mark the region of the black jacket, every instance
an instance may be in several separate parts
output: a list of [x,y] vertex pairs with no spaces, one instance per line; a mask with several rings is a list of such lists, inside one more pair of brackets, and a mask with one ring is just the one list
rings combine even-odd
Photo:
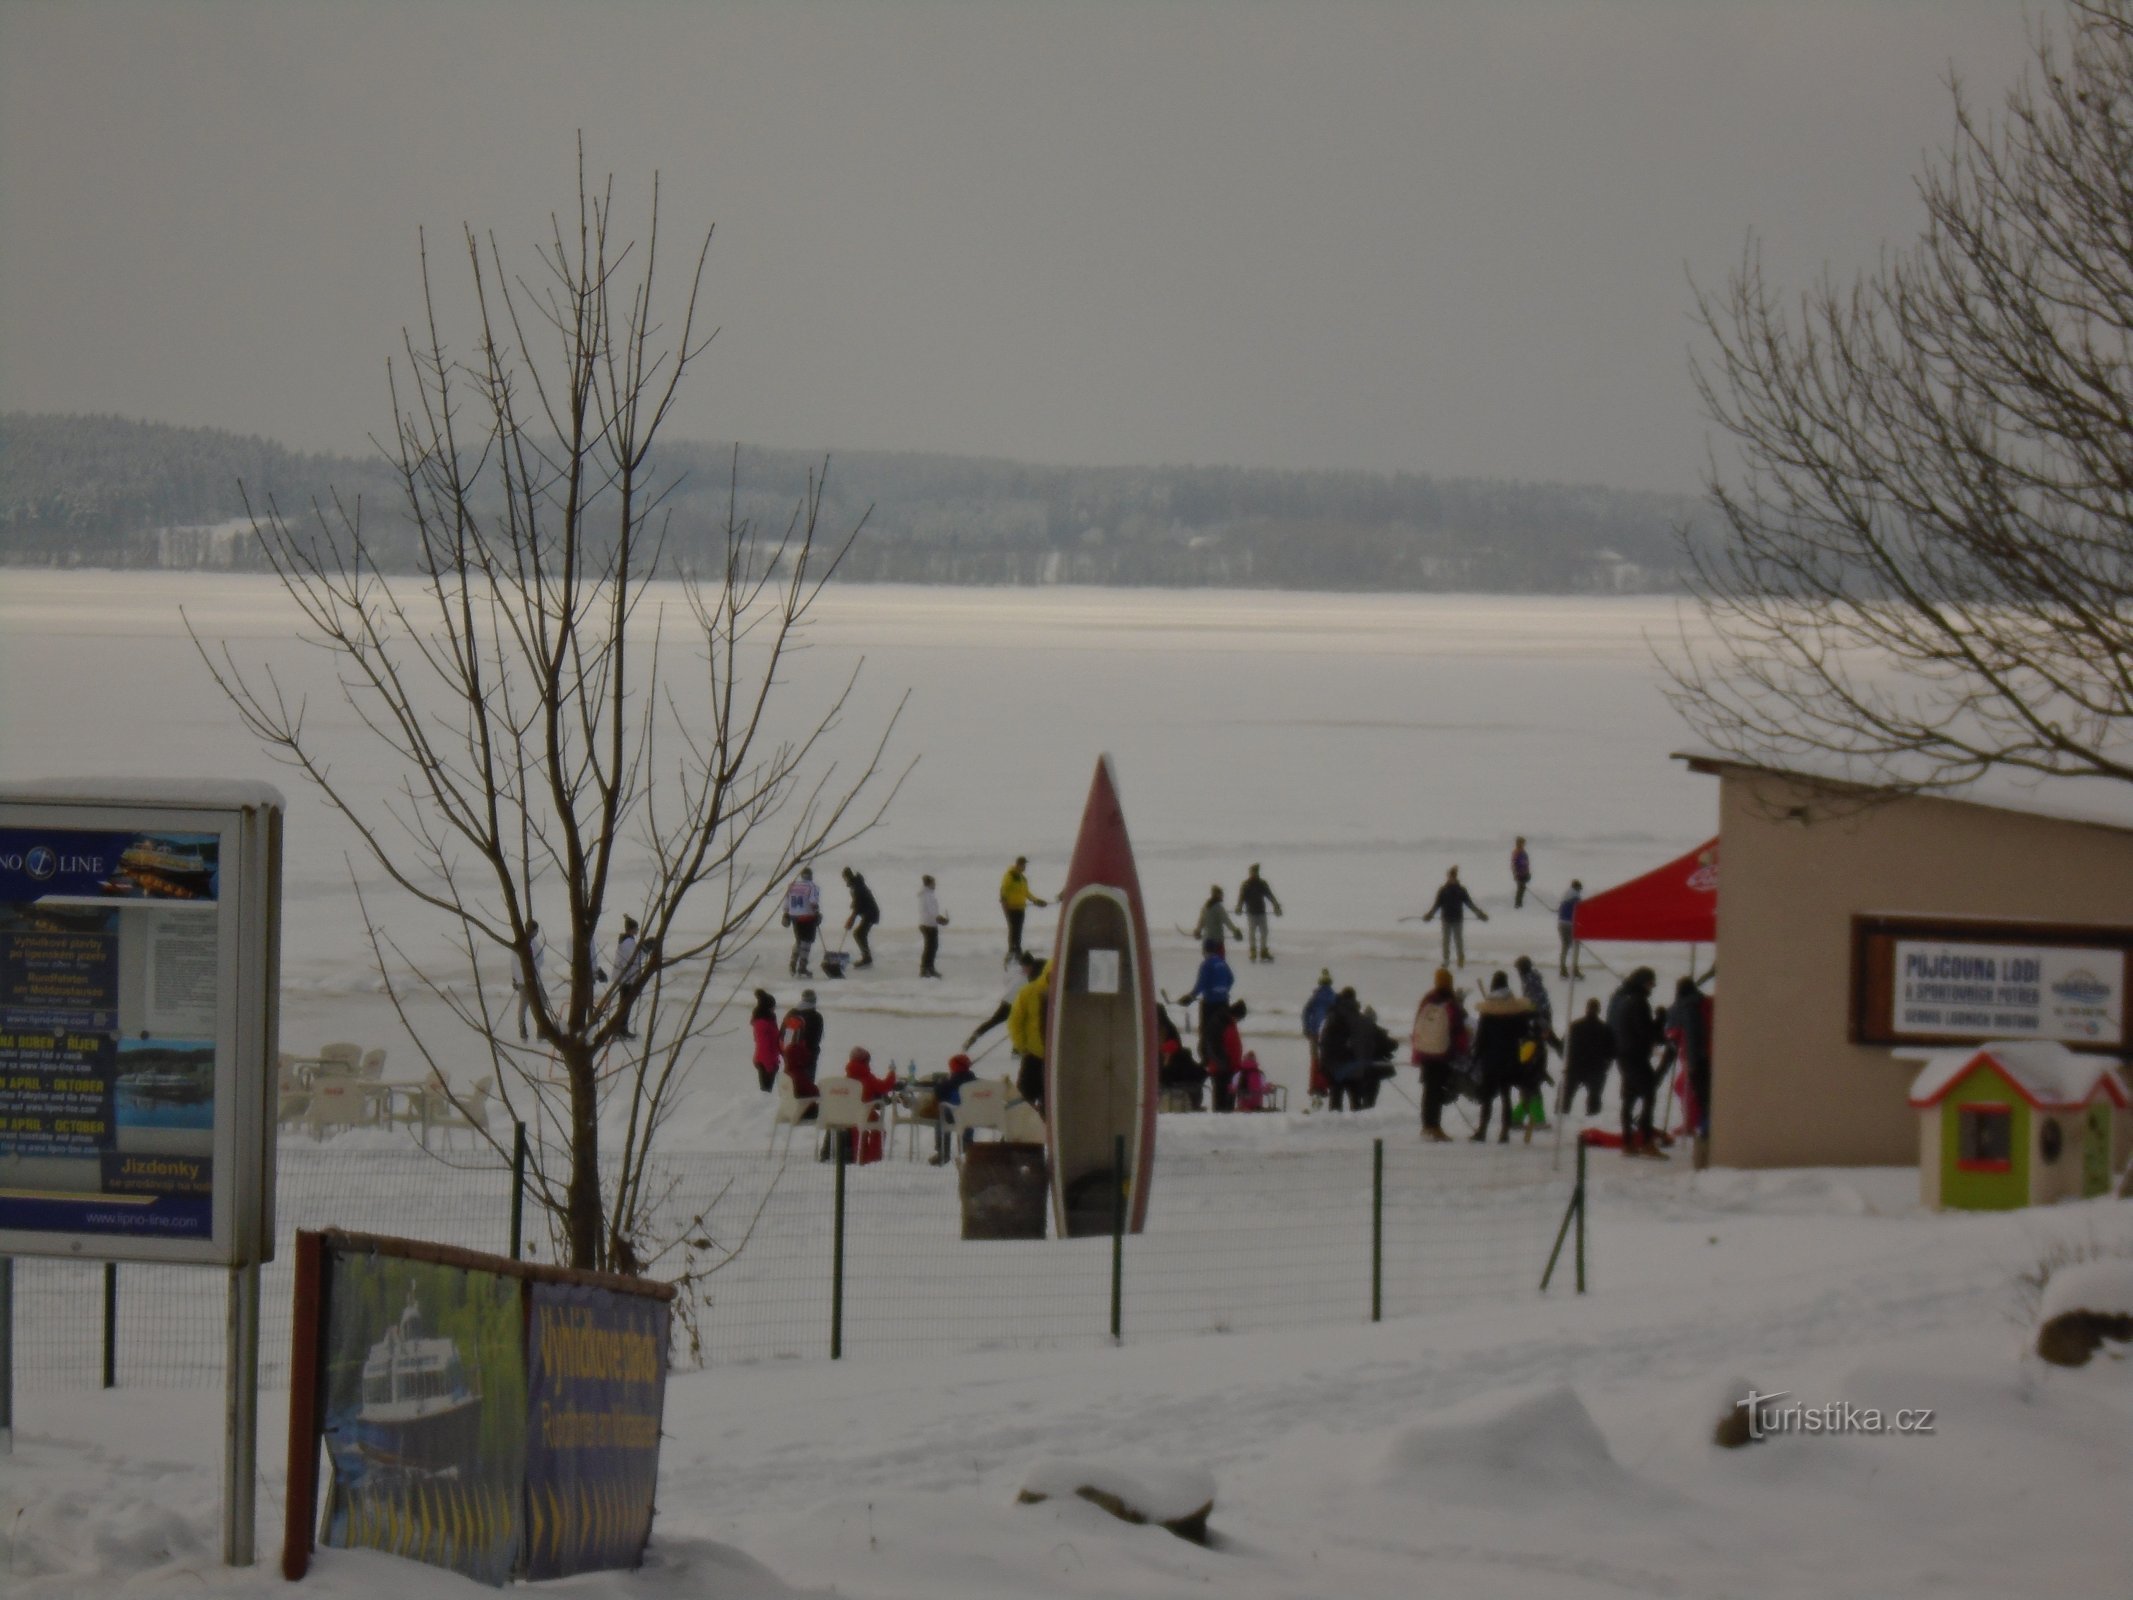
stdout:
[[1521,996],[1491,996],[1478,1004],[1474,1051],[1475,1060],[1484,1084],[1505,1085],[1521,1080],[1520,1045],[1530,1036],[1535,1009]]
[[855,919],[879,923],[880,911],[877,903],[863,876],[854,872],[849,884],[851,910]]
[[1613,1034],[1604,1018],[1582,1015],[1570,1028],[1566,1045],[1565,1067],[1568,1077],[1579,1080],[1601,1077],[1614,1058],[1615,1048]]
[[1609,1003],[1607,1021],[1613,1039],[1615,1058],[1625,1071],[1649,1071],[1652,1052],[1658,1041],[1659,1031],[1648,993],[1626,983],[1617,989]]

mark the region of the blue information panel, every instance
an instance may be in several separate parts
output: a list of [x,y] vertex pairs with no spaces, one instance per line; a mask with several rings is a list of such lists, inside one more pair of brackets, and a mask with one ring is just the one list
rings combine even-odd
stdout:
[[[0,823],[0,1232],[85,1255],[148,1259],[222,1259],[257,1247],[217,1217],[218,1169],[241,1152],[255,1171],[254,1139],[234,1130],[260,1124],[254,1107],[232,1107],[239,1050],[238,909],[225,897],[225,855],[237,846],[241,826],[210,813],[131,808],[169,824],[142,827],[66,826],[63,819],[102,820],[122,808],[54,805],[9,806]],[[266,1029],[245,1019],[248,1056],[262,1054]]]

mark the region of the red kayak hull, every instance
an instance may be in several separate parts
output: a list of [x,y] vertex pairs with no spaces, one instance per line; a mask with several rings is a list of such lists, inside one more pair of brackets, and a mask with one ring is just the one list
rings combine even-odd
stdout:
[[1047,1030],[1046,1121],[1055,1215],[1060,1238],[1111,1230],[1112,1187],[1103,1175],[1114,1170],[1117,1139],[1125,1138],[1126,1226],[1137,1234],[1145,1223],[1154,1155],[1159,1065],[1152,957],[1137,870],[1108,756],[1098,760],[1062,893],[1052,969],[1051,1012]]

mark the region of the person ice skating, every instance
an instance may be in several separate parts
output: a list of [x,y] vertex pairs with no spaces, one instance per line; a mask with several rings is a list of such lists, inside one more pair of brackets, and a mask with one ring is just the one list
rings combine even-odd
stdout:
[[855,970],[873,965],[868,934],[880,920],[879,906],[863,876],[847,866],[841,873],[849,892],[850,906],[845,926],[852,934],[860,957],[854,964]]
[[1441,1124],[1443,1107],[1453,1098],[1453,1062],[1465,1040],[1467,1022],[1459,992],[1448,969],[1441,967],[1434,972],[1432,988],[1419,1001],[1410,1040],[1413,1059],[1422,1074],[1421,1137],[1429,1142],[1448,1142]]
[[810,964],[814,940],[821,918],[820,892],[814,881],[811,867],[802,867],[797,876],[788,887],[781,921],[793,931],[794,944],[789,963],[789,975],[806,979],[811,976]]
[[1027,978],[1015,996],[1007,1023],[1009,1041],[1020,1062],[1017,1078],[1017,1091],[1021,1098],[1042,1114],[1045,1102],[1046,1016],[1049,998],[1050,964],[1034,954],[1024,952],[1020,958]]
[[1248,958],[1254,961],[1272,961],[1268,935],[1268,914],[1282,916],[1282,908],[1271,888],[1261,876],[1260,864],[1253,863],[1237,894],[1236,903],[1245,920],[1248,944]]
[[1317,986],[1308,997],[1301,1014],[1302,1029],[1307,1041],[1310,1068],[1308,1092],[1315,1105],[1327,1093],[1327,1082],[1321,1062],[1319,1048],[1319,1032],[1336,998],[1330,969],[1322,969]]
[[1508,1142],[1512,1124],[1514,1095],[1521,1078],[1520,1045],[1529,1038],[1533,1007],[1525,998],[1512,992],[1507,973],[1494,973],[1486,996],[1478,1005],[1473,1049],[1481,1088],[1481,1112],[1478,1129],[1472,1136],[1474,1142],[1486,1141],[1493,1104],[1500,1098],[1503,1112],[1499,1142]]
[[1622,1147],[1625,1155],[1665,1159],[1654,1138],[1653,1119],[1657,1077],[1651,1058],[1660,1027],[1651,1002],[1657,975],[1648,967],[1637,967],[1611,996],[1607,1012],[1621,1084]]
[[933,875],[923,875],[919,898],[919,929],[922,941],[920,975],[924,978],[941,978],[936,965],[940,928],[948,924],[949,918],[940,910]]
[[1226,935],[1230,938],[1241,937],[1241,931],[1230,917],[1223,903],[1223,891],[1219,885],[1211,886],[1210,894],[1199,915],[1196,931],[1204,946],[1209,941],[1222,945]]
[[1581,1091],[1586,1095],[1586,1117],[1599,1115],[1606,1075],[1615,1053],[1613,1034],[1602,1015],[1602,1002],[1596,997],[1587,1001],[1583,1016],[1571,1025],[1566,1040],[1564,1074],[1558,1101],[1558,1114],[1568,1115]]
[[781,1062],[778,1016],[774,997],[767,990],[757,989],[754,993],[755,1005],[750,1018],[753,1049],[752,1062],[758,1076],[760,1089],[766,1093],[772,1092]]
[[1510,860],[1511,871],[1514,882],[1514,910],[1521,907],[1531,879],[1531,863],[1524,836],[1517,836]]
[[1424,923],[1442,918],[1442,964],[1463,967],[1465,960],[1463,925],[1465,912],[1470,909],[1484,923],[1490,919],[1459,880],[1459,868],[1451,868],[1423,919]]
[[1582,897],[1582,881],[1573,879],[1568,893],[1558,907],[1559,959],[1559,976],[1566,979],[1583,978],[1578,962],[1578,944],[1575,931],[1575,920]]
[[1006,919],[1008,939],[1008,959],[1011,963],[1023,954],[1022,938],[1025,913],[1029,905],[1044,907],[1049,903],[1031,892],[1025,873],[1028,862],[1026,856],[1018,856],[1003,877],[1000,888],[1000,902]]
[[529,920],[526,927],[527,964],[531,969],[532,981],[530,985],[520,981],[513,983],[518,992],[517,1022],[519,1036],[522,1042],[530,1038],[529,1020],[536,1014],[536,995],[545,998],[544,968],[547,950],[545,937],[537,920]]
[[[805,989],[793,1010],[784,1018],[780,1028],[780,1050],[784,1071],[792,1083],[795,1098],[811,1100],[819,1098],[816,1075],[825,1028],[817,1007],[816,995],[812,989]],[[811,1119],[815,1113],[811,1108],[803,1120]]]
[[[1203,957],[1192,990],[1179,1001],[1182,1006],[1199,1002],[1199,1048],[1201,1060],[1219,1084],[1217,1060],[1222,1054],[1223,1032],[1229,1021],[1229,1004],[1234,981],[1233,971],[1223,957],[1221,940],[1215,938],[1202,938]],[[1217,1088],[1217,1109],[1223,1109],[1223,1090]],[[1233,1071],[1233,1063],[1225,1063]]]

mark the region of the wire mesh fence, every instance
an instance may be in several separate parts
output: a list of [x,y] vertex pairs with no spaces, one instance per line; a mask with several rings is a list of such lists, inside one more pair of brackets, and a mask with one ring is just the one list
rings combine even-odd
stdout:
[[[1573,1188],[1572,1163],[1553,1164],[1547,1147],[1354,1146],[1294,1152],[1166,1151],[1152,1185],[1145,1232],[1120,1240],[1115,1296],[1113,1239],[964,1240],[956,1171],[899,1157],[843,1171],[802,1141],[787,1156],[744,1152],[666,1153],[655,1158],[653,1235],[675,1241],[651,1275],[702,1274],[678,1325],[679,1366],[1097,1344],[1111,1339],[1114,1314],[1123,1340],[1354,1322],[1535,1293]],[[291,1240],[296,1229],[332,1227],[401,1235],[503,1254],[511,1232],[512,1175],[491,1157],[289,1141],[280,1151],[276,1261],[262,1272],[262,1383],[287,1383]],[[119,1386],[185,1386],[222,1381],[227,1276],[212,1269],[126,1265],[117,1270],[112,1376]],[[103,1380],[107,1316],[103,1265],[27,1258],[15,1262],[15,1367],[18,1386],[93,1387]],[[529,1255],[547,1256],[544,1231],[528,1216]]]

